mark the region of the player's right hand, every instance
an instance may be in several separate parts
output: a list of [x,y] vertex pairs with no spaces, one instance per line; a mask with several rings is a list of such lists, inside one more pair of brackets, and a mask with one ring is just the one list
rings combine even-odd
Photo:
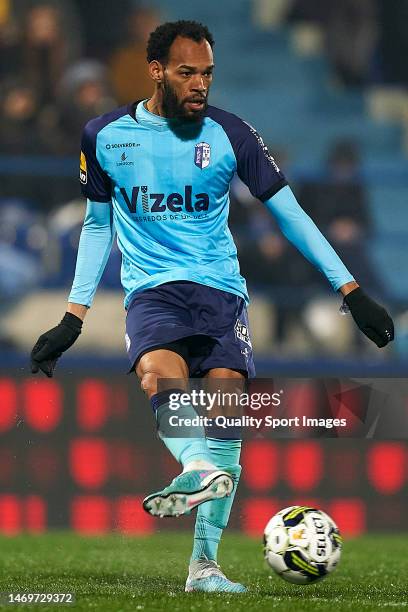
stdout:
[[80,335],[83,322],[79,317],[67,312],[59,324],[53,328],[41,335],[34,346],[31,353],[31,372],[36,375],[41,369],[48,377],[52,377],[58,359],[64,351],[71,347]]

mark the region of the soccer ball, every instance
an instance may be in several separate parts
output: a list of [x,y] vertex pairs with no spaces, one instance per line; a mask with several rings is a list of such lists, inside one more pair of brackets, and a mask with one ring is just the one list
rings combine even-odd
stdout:
[[342,538],[336,524],[327,514],[318,509],[305,506],[291,506],[282,510],[270,519],[264,530],[264,552],[266,561],[273,571],[287,581],[296,584],[308,584],[321,580],[332,572],[338,564],[341,555],[342,543]]

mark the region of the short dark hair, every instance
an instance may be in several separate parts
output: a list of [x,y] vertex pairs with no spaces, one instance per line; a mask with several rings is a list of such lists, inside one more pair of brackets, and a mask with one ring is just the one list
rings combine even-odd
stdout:
[[214,40],[212,35],[206,26],[196,21],[179,20],[175,22],[167,22],[159,26],[150,34],[147,45],[147,61],[150,62],[156,60],[164,64],[167,62],[171,45],[178,36],[190,39],[196,42],[200,42],[205,39],[210,45],[212,49],[214,45]]

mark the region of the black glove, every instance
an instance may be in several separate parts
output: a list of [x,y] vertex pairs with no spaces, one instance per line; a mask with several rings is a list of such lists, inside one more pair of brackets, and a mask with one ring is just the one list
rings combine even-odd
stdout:
[[51,378],[57,361],[64,351],[71,347],[81,333],[82,324],[82,320],[71,313],[67,312],[59,324],[55,327],[41,335],[34,346],[31,353],[31,371],[34,375],[40,370],[44,372],[47,376]]
[[380,348],[385,346],[394,339],[394,327],[393,322],[387,311],[364,293],[364,292],[359,286],[344,297],[344,301],[347,305],[357,325],[362,332]]

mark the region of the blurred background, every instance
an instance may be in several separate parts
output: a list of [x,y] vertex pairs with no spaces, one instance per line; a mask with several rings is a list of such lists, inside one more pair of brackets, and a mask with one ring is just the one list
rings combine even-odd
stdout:
[[[0,530],[7,533],[70,526],[83,532],[100,532],[115,528],[136,533],[157,529],[155,521],[138,509],[137,501],[178,469],[156,440],[148,405],[138,391],[136,380],[122,374],[126,369],[123,298],[120,282],[120,253],[115,245],[80,340],[59,365],[56,380],[33,379],[28,373],[29,352],[38,335],[61,320],[73,277],[78,243],[85,207],[77,179],[81,130],[90,118],[152,93],[145,56],[146,37],[161,21],[192,18],[206,23],[214,35],[216,68],[210,103],[238,114],[257,128],[286,175],[301,204],[325,234],[361,285],[392,312],[396,323],[396,342],[380,351],[360,334],[348,316],[339,316],[340,301],[323,277],[282,237],[268,213],[237,178],[232,185],[230,223],[251,295],[250,313],[258,376],[406,376],[408,369],[408,85],[408,0],[224,0],[220,3],[179,0],[0,0]],[[308,441],[250,442],[243,453],[244,476],[233,524],[248,533],[259,533],[272,512],[293,502],[317,503],[332,514],[346,533],[356,534],[368,529],[403,529],[407,509],[408,449],[405,442]],[[253,465],[266,465],[265,472],[253,469]]]

